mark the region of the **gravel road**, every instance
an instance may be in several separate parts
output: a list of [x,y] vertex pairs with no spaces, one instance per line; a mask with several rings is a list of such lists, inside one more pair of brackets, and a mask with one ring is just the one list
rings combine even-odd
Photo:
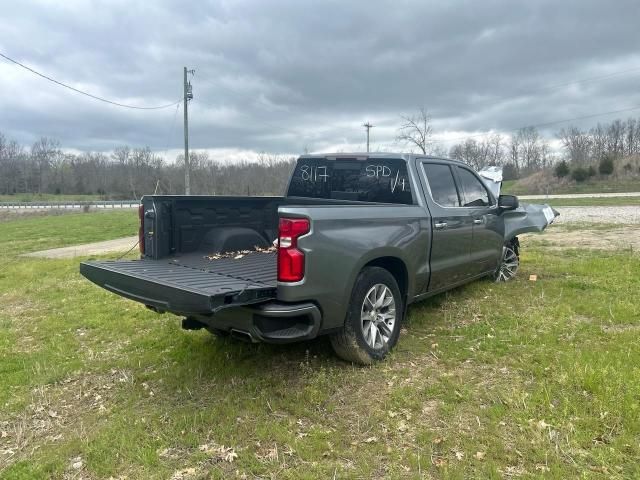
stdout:
[[639,224],[640,224],[640,206],[588,206],[582,207],[573,206],[569,207],[553,207],[561,214],[556,220],[557,223],[580,223],[584,222],[595,223]]

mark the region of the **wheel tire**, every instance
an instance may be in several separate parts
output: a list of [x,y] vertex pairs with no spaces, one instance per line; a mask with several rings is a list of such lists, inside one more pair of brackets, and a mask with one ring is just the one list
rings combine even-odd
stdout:
[[519,266],[519,250],[517,240],[506,243],[503,247],[503,252],[500,264],[493,277],[495,282],[506,282],[512,279],[517,273]]
[[[400,332],[404,309],[404,303],[396,280],[387,270],[377,267],[366,267],[360,273],[355,283],[347,313],[343,330],[330,336],[330,340],[335,353],[341,358],[347,361],[363,365],[369,365],[384,358],[397,342]],[[377,308],[371,301],[375,296],[378,305],[378,298],[383,297]],[[384,306],[392,296],[392,302]],[[382,286],[388,289],[383,291]]]

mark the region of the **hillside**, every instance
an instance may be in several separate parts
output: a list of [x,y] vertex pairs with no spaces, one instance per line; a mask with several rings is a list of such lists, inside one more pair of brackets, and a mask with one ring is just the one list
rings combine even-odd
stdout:
[[[556,176],[553,169],[548,169],[538,172],[517,180],[511,180],[503,182],[502,192],[516,195],[539,194],[599,193],[640,192],[640,156],[616,161],[614,165],[614,173],[607,175],[602,175],[598,173],[581,182],[572,179],[570,174],[562,178]],[[598,164],[585,166],[594,166],[594,172],[598,172]],[[571,170],[575,168],[570,165]]]

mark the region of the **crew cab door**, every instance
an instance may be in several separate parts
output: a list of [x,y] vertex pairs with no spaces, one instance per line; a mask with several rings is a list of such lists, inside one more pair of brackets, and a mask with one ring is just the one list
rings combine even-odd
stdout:
[[432,240],[430,261],[431,275],[427,291],[438,291],[463,282],[470,276],[469,267],[473,227],[471,212],[466,208],[461,207],[461,195],[454,179],[454,173],[451,166],[447,163],[431,160],[423,161],[418,165],[424,193],[432,219]]
[[464,166],[454,166],[462,201],[462,208],[469,213],[472,223],[472,239],[470,253],[469,273],[473,276],[492,271],[496,269],[501,258],[504,239],[498,215],[497,203],[484,184],[472,170]]

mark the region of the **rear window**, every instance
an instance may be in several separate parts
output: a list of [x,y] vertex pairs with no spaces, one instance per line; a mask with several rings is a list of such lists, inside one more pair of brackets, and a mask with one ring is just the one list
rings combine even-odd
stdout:
[[364,160],[346,159],[330,160],[319,158],[299,159],[294,171],[289,188],[288,195],[292,196],[402,204],[414,204],[405,160],[395,159],[374,159]]

